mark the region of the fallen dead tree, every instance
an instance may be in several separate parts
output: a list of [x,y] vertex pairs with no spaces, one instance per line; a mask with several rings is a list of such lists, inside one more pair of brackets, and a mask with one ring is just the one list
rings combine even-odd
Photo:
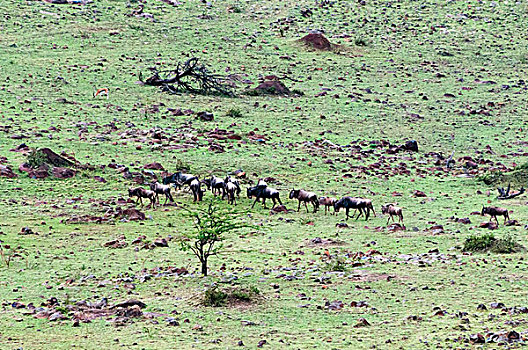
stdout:
[[175,69],[164,71],[159,71],[155,68],[149,68],[154,74],[144,81],[141,72],[139,76],[140,81],[147,85],[161,87],[162,91],[173,94],[185,92],[200,94],[218,94],[230,96],[234,95],[232,87],[225,78],[220,75],[210,72],[206,66],[200,63],[198,58],[194,57],[183,63],[178,63]]
[[525,191],[524,187],[521,187],[519,191],[516,191],[512,193],[510,193],[510,183],[507,188],[508,189],[505,189],[501,187],[497,188],[497,189],[499,193],[498,199],[500,200],[511,199],[516,197],[519,196],[525,192]]

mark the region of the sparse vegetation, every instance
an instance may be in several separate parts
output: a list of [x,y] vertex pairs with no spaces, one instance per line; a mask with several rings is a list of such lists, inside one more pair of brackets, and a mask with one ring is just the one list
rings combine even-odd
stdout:
[[473,235],[469,236],[464,243],[463,250],[473,252],[485,252],[489,251],[495,253],[512,253],[522,251],[525,249],[510,235],[507,235],[503,238],[496,238],[492,233],[488,233],[479,235],[481,234]]
[[238,108],[231,108],[226,112],[226,116],[234,118],[239,118],[243,117],[243,115],[242,111]]
[[[27,1],[3,0],[0,27],[0,245],[0,349],[211,349],[226,348],[277,349],[376,349],[516,348],[526,339],[526,254],[528,214],[527,193],[499,200],[497,188],[511,186],[510,195],[528,187],[526,93],[528,83],[526,6],[514,1],[393,1],[389,0],[325,1],[143,1]],[[255,226],[224,232],[205,241],[217,255],[209,257],[204,278],[202,260],[189,248],[180,251],[180,240],[192,246],[206,237],[189,212],[204,216],[213,195],[209,189],[197,204],[187,185],[171,190],[175,201],[152,208],[129,201],[127,189],[141,187],[179,171],[204,178],[232,176],[241,182],[233,216],[229,205],[217,195],[215,210],[233,223],[250,223]],[[370,198],[377,213],[346,220],[343,211],[296,212],[298,202],[287,199],[292,187],[339,199],[344,196]],[[234,95],[204,91],[197,81],[170,81],[193,56]],[[279,191],[283,206],[272,209],[246,197],[246,189],[261,179]],[[404,210],[405,230],[381,213],[381,204],[395,203]],[[30,150],[49,149],[75,165],[57,165]],[[502,207],[510,214],[506,219],[478,216],[483,207]],[[218,286],[209,296],[211,307],[204,306],[205,287]],[[147,78],[158,74],[158,87],[143,85]],[[415,140],[420,151],[404,147],[408,140]],[[93,90],[108,89],[108,95],[94,96]]]

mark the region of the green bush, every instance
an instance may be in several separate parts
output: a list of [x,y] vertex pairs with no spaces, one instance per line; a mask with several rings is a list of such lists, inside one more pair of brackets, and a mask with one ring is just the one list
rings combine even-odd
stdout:
[[368,40],[360,36],[355,38],[354,43],[357,46],[368,46]]
[[231,108],[226,112],[226,116],[229,117],[235,118],[239,118],[243,117],[243,114],[241,110],[237,108]]
[[338,257],[334,257],[330,260],[326,262],[326,269],[327,271],[336,272],[345,272],[347,267],[344,259]]
[[216,307],[223,306],[225,303],[228,296],[226,293],[220,290],[215,286],[214,287],[208,288],[205,292],[204,296],[203,303],[206,306]]
[[203,305],[215,307],[224,306],[227,304],[235,303],[241,301],[245,302],[249,302],[255,299],[259,294],[260,296],[260,291],[257,287],[253,286],[246,288],[237,287],[221,290],[216,286],[207,289],[204,294]]
[[503,238],[497,238],[491,233],[487,233],[482,235],[472,235],[465,240],[463,249],[464,251],[479,252],[485,252],[489,251],[495,253],[512,253],[522,251],[524,250],[524,247],[516,242],[512,236],[508,235]]
[[490,249],[496,239],[492,233],[488,233],[483,235],[472,235],[465,240],[463,250],[466,251],[478,252],[481,251],[486,251]]

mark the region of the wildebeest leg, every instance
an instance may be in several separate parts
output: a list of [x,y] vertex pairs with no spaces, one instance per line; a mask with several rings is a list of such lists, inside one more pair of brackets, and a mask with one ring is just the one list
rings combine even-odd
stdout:
[[277,198],[279,205],[283,206],[281,205],[283,205],[280,199],[280,197],[277,197]]
[[367,221],[370,216],[370,210],[368,207],[366,210],[366,216],[365,220]]
[[251,208],[254,208],[254,206],[258,200],[258,198],[257,196]]
[[308,210],[306,201],[302,202],[304,203],[307,213],[310,211]]
[[356,219],[356,220],[360,219],[358,218],[363,215],[363,209],[362,208],[358,208],[359,213]]
[[387,226],[389,224],[390,218],[393,216],[389,216],[389,217],[386,224]]
[[298,200],[298,213],[300,210],[301,202],[302,201]]
[[264,197],[262,197],[262,203],[264,208],[267,209],[266,205],[265,204],[266,198]]
[[346,208],[345,210],[346,216],[346,220],[348,220],[349,216],[349,208]]
[[273,202],[272,210],[274,207],[275,209],[276,203],[276,202],[275,198],[271,198]]
[[499,225],[498,220],[496,215],[492,216],[492,220],[494,217],[498,226]]
[[314,209],[313,213],[316,213],[317,209],[316,204],[313,200],[312,203],[313,207],[314,205]]

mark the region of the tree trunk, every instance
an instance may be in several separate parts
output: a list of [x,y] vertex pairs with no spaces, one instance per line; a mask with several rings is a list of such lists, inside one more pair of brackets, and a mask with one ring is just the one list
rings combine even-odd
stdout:
[[206,258],[202,260],[201,265],[201,271],[203,275],[203,276],[207,276],[207,260]]

